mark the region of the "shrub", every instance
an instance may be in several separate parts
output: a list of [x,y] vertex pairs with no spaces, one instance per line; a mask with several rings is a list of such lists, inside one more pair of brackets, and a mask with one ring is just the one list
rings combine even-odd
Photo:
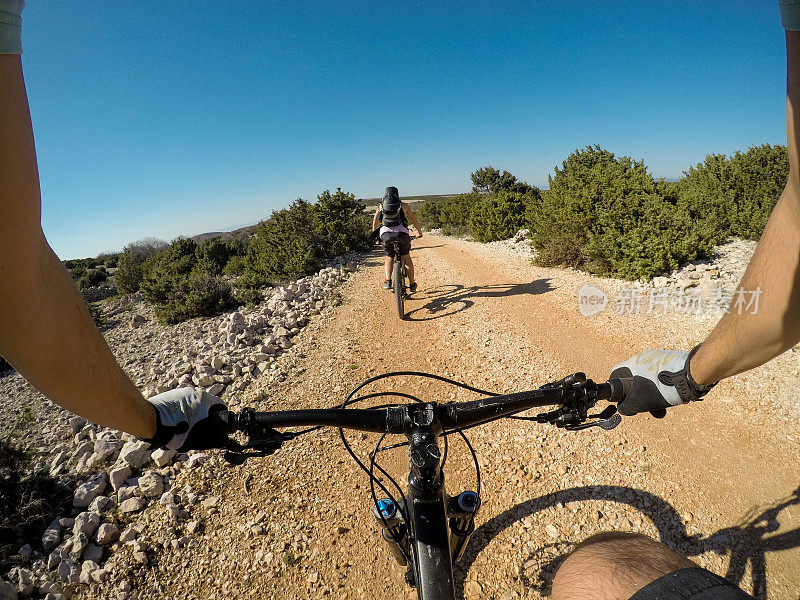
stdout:
[[207,252],[209,248],[202,249],[190,239],[179,238],[164,249],[149,256],[142,265],[143,277],[141,283],[141,289],[145,297],[154,306],[157,317],[164,323],[173,323],[196,316],[209,316],[240,304],[233,296],[230,284],[219,276],[216,271],[218,263]]
[[476,204],[471,212],[469,223],[470,234],[479,242],[487,242],[508,239],[524,226],[526,220],[527,196],[518,192],[501,191],[496,195],[490,195],[484,198]]
[[91,269],[83,274],[78,280],[77,283],[79,289],[84,289],[92,286],[96,286],[108,279],[108,273],[104,267],[100,266],[98,269]]
[[270,281],[292,279],[317,270],[324,265],[325,254],[321,239],[314,232],[312,222],[312,204],[299,198],[289,208],[274,212],[268,220],[260,223],[248,249],[244,273],[239,282],[244,287],[254,288],[266,286]]
[[257,289],[273,282],[290,280],[310,274],[322,268],[328,259],[353,251],[369,249],[369,217],[363,211],[363,206],[350,194],[338,190],[332,194],[327,190],[320,194],[315,204],[298,198],[289,208],[274,212],[269,219],[259,224],[254,237],[249,244],[241,275],[236,284],[242,290],[236,295],[251,302],[258,296]]
[[483,194],[472,192],[443,199],[426,202],[417,213],[422,226],[428,228],[441,228],[444,235],[462,235],[469,232],[469,222],[473,208],[484,199]]
[[364,212],[363,204],[356,200],[353,194],[342,192],[340,187],[333,195],[327,189],[319,195],[316,202],[311,209],[312,223],[315,235],[318,236],[324,246],[324,252],[327,257],[340,256],[355,250],[364,250],[369,248],[369,235],[370,225],[369,218]]
[[222,273],[231,255],[231,247],[219,238],[210,238],[196,246],[195,253],[198,260],[204,264],[206,269],[218,275]]
[[716,244],[733,235],[756,240],[760,237],[767,220],[785,185],[789,168],[787,151],[784,146],[764,145],[750,148],[746,153],[737,152],[729,159],[720,154],[708,155],[704,161],[687,171],[680,183],[679,194],[679,206],[696,224],[697,230],[708,243]]
[[538,250],[537,261],[544,265],[581,268],[592,273],[633,279],[643,277],[648,278],[708,252],[710,248],[692,229],[692,221],[676,207],[675,198],[662,195],[668,186],[655,182],[642,161],[636,162],[628,157],[616,158],[612,153],[595,146],[572,153],[550,179],[550,189],[543,194],[541,206],[531,220],[533,246]]
[[507,171],[501,172],[492,166],[487,166],[476,170],[471,175],[471,179],[473,183],[473,192],[484,194],[497,194],[503,191],[538,196],[541,190],[524,182],[519,181],[516,177]]
[[166,242],[153,238],[146,238],[126,246],[119,256],[115,276],[115,282],[120,293],[133,293],[139,290],[144,275],[142,266],[146,259],[150,256],[166,247]]

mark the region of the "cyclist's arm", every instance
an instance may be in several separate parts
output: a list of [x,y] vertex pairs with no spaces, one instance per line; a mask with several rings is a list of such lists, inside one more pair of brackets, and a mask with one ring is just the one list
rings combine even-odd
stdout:
[[141,437],[152,437],[156,428],[155,412],[118,365],[104,339],[94,324],[69,274],[47,243],[41,228],[41,199],[33,136],[20,56],[3,53],[0,57],[0,283],[0,353],[29,381],[46,396],[69,410],[100,424],[124,430]]
[[753,307],[740,313],[732,303],[730,312],[721,319],[691,361],[691,374],[699,384],[708,384],[761,365],[800,342],[800,32],[787,30],[787,144],[790,166],[789,177],[785,188],[771,215],[752,259],[738,287],[749,298],[760,289],[757,313],[752,314]]
[[379,217],[381,209],[380,206],[379,206],[375,213],[373,220],[372,229],[374,231],[378,229],[379,225]]
[[422,237],[422,229],[415,215],[411,209],[407,204],[403,203],[403,209],[407,217],[411,222],[417,232],[418,236]]

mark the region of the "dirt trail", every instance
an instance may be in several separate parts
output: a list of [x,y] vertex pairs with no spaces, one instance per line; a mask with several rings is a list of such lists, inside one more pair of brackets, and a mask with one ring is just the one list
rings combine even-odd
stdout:
[[[519,421],[496,422],[469,435],[482,465],[484,505],[463,566],[457,570],[458,588],[467,598],[538,598],[545,594],[561,556],[592,533],[610,529],[641,531],[664,540],[703,565],[735,581],[760,598],[795,600],[800,596],[800,469],[797,440],[779,419],[780,408],[753,408],[752,380],[736,378],[720,385],[708,401],[671,411],[665,420],[631,417],[613,431],[570,433]],[[302,354],[286,381],[261,380],[269,399],[255,404],[260,409],[335,405],[358,381],[389,370],[422,370],[449,376],[494,391],[513,391],[533,387],[577,370],[604,380],[613,364],[646,347],[684,347],[697,342],[712,323],[671,315],[582,317],[576,309],[576,289],[588,277],[577,273],[533,267],[523,257],[501,256],[489,247],[443,237],[425,236],[412,251],[421,289],[407,304],[409,321],[399,322],[391,294],[380,291],[382,258],[377,255],[344,286],[343,303],[296,338]],[[401,573],[383,546],[371,515],[368,481],[342,449],[335,432],[323,431],[296,438],[275,455],[230,470],[213,459],[204,478],[189,472],[175,483],[221,497],[215,511],[207,517],[199,546],[190,552],[163,552],[150,584],[174,597],[323,598],[411,598]],[[405,379],[381,385],[434,400],[467,399],[470,395],[429,381]],[[466,448],[456,440],[451,443],[447,474],[451,493],[473,485]],[[378,441],[372,436],[351,435],[362,456]],[[402,484],[403,449],[386,459]]]

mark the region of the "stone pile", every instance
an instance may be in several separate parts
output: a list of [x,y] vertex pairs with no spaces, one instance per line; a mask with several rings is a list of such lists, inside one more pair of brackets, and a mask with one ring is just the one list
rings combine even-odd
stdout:
[[725,243],[715,247],[710,259],[691,262],[665,276],[658,276],[653,278],[651,285],[657,288],[672,288],[678,290],[686,290],[696,287],[705,290],[715,287],[735,289],[742,277],[758,242],[732,238]]
[[[125,549],[135,563],[148,564],[148,546],[139,538],[143,529],[136,520],[154,502],[166,507],[173,528],[181,526],[188,535],[174,537],[169,543],[180,549],[193,543],[191,535],[202,528],[189,507],[193,504],[213,512],[215,500],[191,493],[177,494],[171,488],[172,480],[181,469],[198,469],[210,457],[204,453],[181,454],[171,450],[150,450],[149,445],[126,433],[100,427],[80,417],[61,417],[58,422],[70,429],[50,446],[47,459],[34,467],[73,485],[72,513],[54,518],[38,540],[27,540],[12,561],[16,566],[0,576],[0,598],[36,597],[57,600],[67,597],[75,585],[104,582],[113,569],[115,552]],[[238,401],[229,394],[243,390],[259,376],[272,370],[279,376],[278,356],[292,348],[292,340],[316,313],[340,302],[334,288],[346,279],[353,263],[329,268],[285,286],[268,290],[262,304],[214,317],[167,327],[153,323],[151,310],[142,303],[139,295],[113,301],[106,307],[105,317],[118,319],[106,335],[116,355],[148,397],[176,387],[193,386],[222,397],[233,408]],[[19,396],[10,401],[27,402]]]

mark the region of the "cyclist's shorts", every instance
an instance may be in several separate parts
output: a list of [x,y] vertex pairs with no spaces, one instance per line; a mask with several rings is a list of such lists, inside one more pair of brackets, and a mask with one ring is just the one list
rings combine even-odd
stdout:
[[405,256],[410,254],[411,246],[411,239],[409,233],[399,232],[386,232],[381,236],[381,240],[384,246],[385,254],[390,257],[393,256],[393,251],[391,243],[394,240],[398,240],[399,244],[399,248],[401,256]]
[[635,593],[629,600],[755,600],[752,596],[747,594],[734,584],[717,575],[699,567],[679,569],[657,579]]

